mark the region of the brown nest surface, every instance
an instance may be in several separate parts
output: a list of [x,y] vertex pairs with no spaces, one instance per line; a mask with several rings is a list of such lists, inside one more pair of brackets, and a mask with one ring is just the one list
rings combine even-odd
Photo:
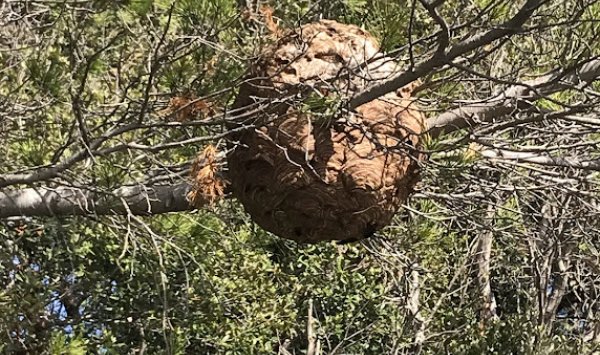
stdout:
[[241,129],[231,139],[231,149],[227,156],[228,174],[233,192],[257,224],[279,236],[303,242],[334,240],[353,241],[368,237],[389,223],[394,214],[409,195],[418,179],[418,150],[424,119],[410,98],[410,86],[365,104],[353,111],[345,110],[341,103],[374,82],[387,78],[401,70],[396,63],[380,54],[378,44],[372,36],[356,26],[323,20],[286,33],[273,45],[266,49],[252,68],[248,77],[242,85],[234,106],[239,117],[231,127]]

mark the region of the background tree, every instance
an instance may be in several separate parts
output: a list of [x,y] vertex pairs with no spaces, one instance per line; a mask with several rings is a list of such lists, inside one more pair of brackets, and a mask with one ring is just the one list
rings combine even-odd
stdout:
[[[0,260],[1,350],[10,353],[263,353],[552,353],[593,352],[599,347],[600,323],[598,316],[599,174],[598,57],[600,6],[593,0],[300,1],[252,2],[185,0],[172,1],[6,0],[0,3],[0,168]],[[419,189],[390,226],[368,241],[347,245],[328,244],[301,245],[278,238],[258,229],[235,201],[225,200],[196,213],[168,213],[192,209],[185,199],[191,163],[207,142],[222,148],[228,135],[225,123],[236,118],[230,108],[246,69],[283,28],[293,28],[322,18],[361,25],[378,39],[386,54],[405,64],[407,70],[341,102],[350,109],[419,79],[418,102],[427,112],[429,129]]]

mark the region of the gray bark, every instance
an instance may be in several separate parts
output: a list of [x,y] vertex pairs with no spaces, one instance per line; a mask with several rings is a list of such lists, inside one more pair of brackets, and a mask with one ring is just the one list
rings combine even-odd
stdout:
[[426,322],[420,310],[421,309],[420,302],[420,297],[421,283],[418,269],[420,264],[415,264],[410,272],[408,283],[409,283],[409,291],[407,303],[407,307],[413,319],[414,338],[411,351],[416,354],[420,353],[422,349],[425,340]]
[[480,234],[476,249],[476,259],[478,267],[478,274],[477,278],[481,300],[480,311],[480,323],[483,328],[489,321],[495,320],[497,317],[496,307],[497,309],[496,301],[491,286],[490,277],[492,244],[494,239],[493,228],[494,219],[496,211],[495,205],[490,204],[488,208],[487,215],[490,226],[489,230],[485,230]]
[[447,50],[443,46],[439,48],[433,56],[405,72],[368,88],[350,100],[349,107],[354,108],[371,101],[388,93],[403,87],[416,80],[430,73],[434,70],[450,63],[458,57],[501,38],[505,37],[509,37],[521,31],[524,23],[532,16],[535,11],[547,1],[541,0],[528,0],[513,17],[506,22],[490,30],[470,37],[452,46]]
[[532,102],[550,94],[570,88],[588,85],[600,76],[600,59],[594,59],[565,72],[561,70],[544,76],[535,80],[512,86],[494,97],[483,101],[463,106],[441,114],[427,120],[428,132],[433,138],[442,134],[473,126],[485,122],[492,122],[505,116],[524,105],[531,105]]
[[0,218],[15,216],[49,216],[72,215],[123,215],[127,214],[142,215],[149,215],[183,211],[192,209],[188,202],[186,196],[190,186],[186,182],[178,185],[148,186],[139,185],[122,187],[110,193],[93,192],[78,188],[68,187],[59,187],[55,188],[41,187],[31,188],[9,191],[0,191]]

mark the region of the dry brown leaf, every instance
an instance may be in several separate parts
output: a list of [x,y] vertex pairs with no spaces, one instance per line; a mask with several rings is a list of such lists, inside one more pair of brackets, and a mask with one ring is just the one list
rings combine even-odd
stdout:
[[171,98],[167,107],[167,108],[159,112],[159,115],[168,119],[169,120],[173,120],[179,122],[185,122],[193,120],[200,114],[204,116],[209,116],[215,113],[214,106],[205,101],[191,98],[184,96],[176,96]]
[[193,163],[191,172],[192,188],[187,196],[191,204],[197,208],[201,208],[207,204],[213,204],[224,195],[226,182],[219,176],[219,162],[217,158],[217,149],[212,145],[208,145],[198,156]]
[[271,34],[275,35],[276,37],[280,36],[282,31],[280,30],[278,25],[277,24],[274,20],[273,15],[274,11],[273,8],[267,5],[262,5],[259,11],[262,15],[263,16],[265,25]]

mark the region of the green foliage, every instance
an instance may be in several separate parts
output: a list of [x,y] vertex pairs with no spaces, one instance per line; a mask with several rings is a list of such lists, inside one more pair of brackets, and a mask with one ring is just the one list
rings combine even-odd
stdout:
[[49,343],[49,353],[55,355],[83,355],[89,353],[86,345],[87,341],[78,337],[74,337],[68,338],[64,333],[60,332],[53,333],[53,335]]

